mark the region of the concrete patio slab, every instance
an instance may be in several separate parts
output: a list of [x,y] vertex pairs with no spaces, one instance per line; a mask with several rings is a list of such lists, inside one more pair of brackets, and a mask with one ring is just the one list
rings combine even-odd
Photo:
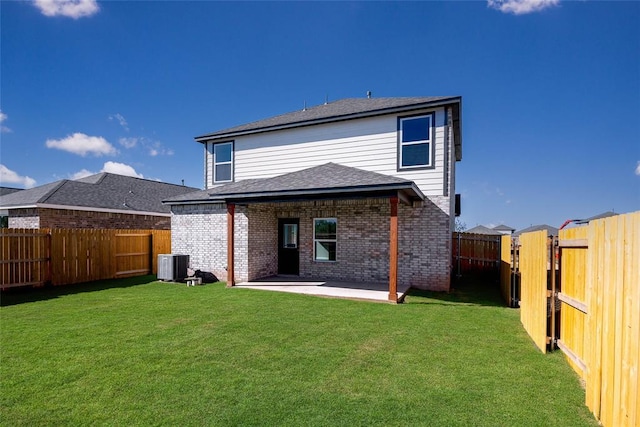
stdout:
[[[388,283],[326,281],[315,279],[304,279],[297,276],[275,276],[250,282],[238,283],[235,287],[241,288],[256,289],[285,292],[304,294],[327,297],[388,302]],[[409,290],[409,286],[398,286],[398,301],[401,302],[406,294]]]

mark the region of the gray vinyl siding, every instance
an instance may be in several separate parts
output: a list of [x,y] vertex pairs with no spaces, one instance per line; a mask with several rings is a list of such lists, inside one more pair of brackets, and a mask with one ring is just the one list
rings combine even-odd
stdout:
[[[445,113],[443,107],[435,110],[412,111],[411,115],[435,111],[435,133],[434,168],[428,169],[398,171],[398,114],[338,122],[236,137],[234,159],[234,180],[239,181],[247,179],[272,177],[331,162],[411,180],[415,182],[423,193],[428,196],[441,196],[446,193],[450,198],[452,189],[444,186],[452,184],[454,168],[450,163],[445,169],[445,161],[450,161],[454,142],[451,138],[445,154]],[[206,144],[207,188],[213,187],[211,144]],[[444,212],[449,212],[449,206],[439,206]]]

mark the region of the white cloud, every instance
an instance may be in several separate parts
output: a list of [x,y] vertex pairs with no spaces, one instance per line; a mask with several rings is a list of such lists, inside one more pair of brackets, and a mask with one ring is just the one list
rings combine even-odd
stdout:
[[[133,167],[129,165],[116,162],[108,161],[104,163],[103,168],[99,172],[104,172],[116,174],[141,178],[145,177],[141,174],[137,173]],[[86,169],[82,169],[82,170],[70,175],[70,179],[74,180],[81,179],[88,176],[96,174],[97,172],[93,172]]]
[[123,146],[128,149],[132,148],[136,146],[138,142],[138,138],[132,137],[123,137],[119,138],[119,144]]
[[141,174],[137,173],[133,167],[125,164],[116,162],[109,161],[105,163],[101,172],[105,172],[117,174],[122,175],[131,176],[141,178],[145,177]]
[[165,155],[170,156],[174,154],[174,151],[171,149],[164,148],[161,143],[156,141],[156,142],[150,144],[146,144],[147,146],[149,155],[153,157],[160,155]]
[[36,181],[28,176],[21,176],[17,173],[9,169],[5,165],[0,164],[0,184],[4,185],[6,183],[14,184],[18,184],[23,186],[27,188],[31,188],[35,186]]
[[82,156],[89,154],[97,156],[108,155],[115,155],[117,151],[107,140],[101,137],[91,136],[81,133],[75,133],[62,139],[56,140],[51,139],[46,141],[46,146],[49,148],[53,148],[58,149]]
[[88,176],[94,175],[95,173],[90,171],[86,169],[82,169],[82,170],[75,173],[70,176],[70,179],[75,180],[81,179]]
[[11,129],[1,124],[9,117],[6,114],[1,111],[0,112],[0,132],[5,133],[13,132],[11,130]]
[[521,15],[540,11],[547,8],[555,6],[559,4],[559,0],[487,0],[488,7],[493,8],[505,13],[510,13],[516,15]]
[[126,120],[121,114],[117,113],[115,115],[111,115],[109,116],[109,120],[117,120],[120,125],[128,132],[129,132],[128,124]]
[[635,171],[635,174],[638,176],[640,176],[640,161],[638,161],[637,164]]
[[40,10],[43,15],[51,17],[60,16],[71,17],[69,18],[77,19],[83,17],[87,17],[95,14],[100,10],[96,0],[35,0],[34,5]]

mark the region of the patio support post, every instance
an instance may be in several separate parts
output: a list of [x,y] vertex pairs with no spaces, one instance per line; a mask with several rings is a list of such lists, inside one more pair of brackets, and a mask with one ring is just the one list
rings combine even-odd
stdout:
[[234,274],[234,224],[235,204],[231,203],[227,203],[227,287],[231,287],[235,285]]
[[389,249],[390,253],[389,276],[389,291],[388,300],[390,301],[397,302],[398,298],[397,291],[397,280],[398,258],[398,196],[390,197],[390,245]]

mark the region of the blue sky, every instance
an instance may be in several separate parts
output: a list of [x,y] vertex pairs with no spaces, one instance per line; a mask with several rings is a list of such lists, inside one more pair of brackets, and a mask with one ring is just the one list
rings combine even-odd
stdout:
[[376,97],[461,95],[463,99],[463,161],[458,163],[457,190],[463,197],[462,221],[469,227],[505,223],[519,229],[544,222],[558,227],[565,219],[587,217],[610,209],[620,213],[640,210],[640,2],[529,0],[454,2],[238,2],[64,1],[0,1],[1,46],[0,55],[0,172],[1,186],[27,187],[104,171],[125,173],[202,188],[203,182],[203,151],[194,136],[310,106],[348,97],[364,97],[369,89]]

